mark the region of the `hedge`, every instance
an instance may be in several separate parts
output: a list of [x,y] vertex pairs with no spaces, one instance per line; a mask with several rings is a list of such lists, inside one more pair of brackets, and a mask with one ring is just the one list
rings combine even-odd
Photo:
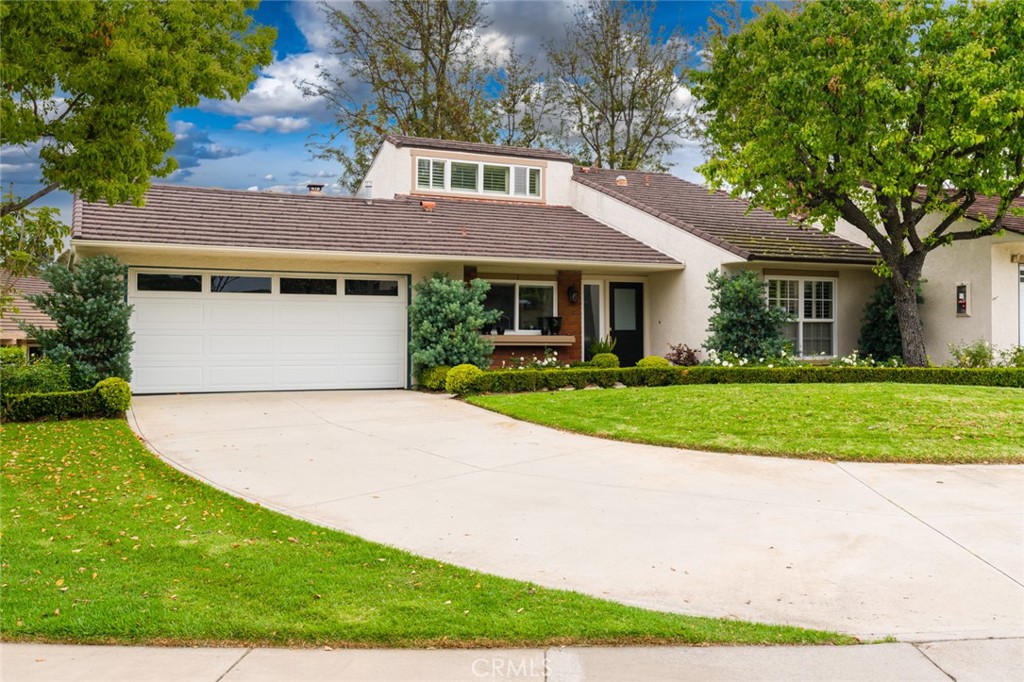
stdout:
[[486,372],[476,378],[466,392],[481,393],[503,393],[554,390],[570,387],[578,389],[591,385],[610,387],[618,383],[628,386],[650,386],[711,384],[776,383],[864,383],[868,382],[967,385],[1024,388],[1024,369],[1014,368],[970,369],[947,368],[833,367],[804,366],[776,368],[699,366],[660,368],[584,368],[561,370],[519,370]]
[[69,369],[67,365],[55,363],[45,358],[34,362],[6,363],[0,365],[0,398],[5,402],[17,394],[34,393],[48,393],[66,391],[71,390]]
[[109,378],[99,382],[91,389],[80,391],[66,391],[47,393],[29,393],[12,396],[5,403],[3,416],[6,421],[32,421],[42,419],[67,419],[85,417],[117,417],[123,415],[130,405],[131,397],[130,387],[124,380],[117,378]]

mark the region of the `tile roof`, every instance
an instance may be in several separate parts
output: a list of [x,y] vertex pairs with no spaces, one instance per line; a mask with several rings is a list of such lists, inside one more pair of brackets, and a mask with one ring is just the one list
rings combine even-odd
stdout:
[[[51,290],[49,283],[39,277],[30,276],[15,279],[13,283],[14,295],[13,307],[17,308],[17,312],[11,311],[6,313],[4,317],[0,319],[0,338],[26,338],[27,334],[19,329],[18,320],[46,329],[56,329],[56,323],[48,316],[40,311],[23,298],[23,294],[37,294],[47,292]],[[5,276],[1,272],[0,276]]]
[[[874,264],[878,257],[868,249],[833,234],[825,234],[815,228],[801,229],[757,208],[747,212],[748,203],[722,192],[709,193],[707,188],[665,173],[648,173],[641,171],[624,171],[594,168],[585,173],[577,167],[573,177],[576,182],[604,193],[748,260]],[[628,186],[618,186],[615,181],[620,174],[626,177]]]
[[436,198],[434,210],[427,212],[417,199],[405,197],[368,203],[363,199],[160,185],[152,185],[146,196],[146,206],[139,207],[126,204],[85,203],[76,198],[73,235],[76,240],[295,250],[335,251],[349,253],[412,255],[466,258],[489,257],[502,259],[666,265],[679,265],[674,259],[568,207],[502,202],[464,201]]
[[569,162],[570,158],[564,153],[548,149],[518,147],[490,144],[396,135],[386,135],[385,139],[398,147],[406,147],[437,150],[463,152]]
[[[975,197],[975,201],[967,211],[967,217],[977,221],[981,215],[994,216],[998,209],[1000,198],[996,196],[981,195]],[[1024,215],[1015,215],[1008,213],[1003,218],[1003,227],[1008,231],[1024,235]],[[1012,204],[1015,209],[1024,209],[1024,197],[1018,197]],[[926,191],[923,187],[918,190],[917,198],[923,200]]]

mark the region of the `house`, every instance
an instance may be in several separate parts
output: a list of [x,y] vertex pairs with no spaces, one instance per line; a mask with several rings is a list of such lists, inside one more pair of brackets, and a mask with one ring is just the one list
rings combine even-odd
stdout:
[[706,274],[714,268],[755,270],[766,278],[772,301],[789,309],[797,318],[786,330],[805,355],[842,355],[855,348],[863,309],[877,282],[870,269],[876,259],[868,248],[840,237],[797,228],[731,198],[666,174],[576,168],[568,157],[555,151],[394,136],[385,138],[356,198],[328,197],[315,185],[307,196],[154,185],[142,207],[75,201],[72,244],[79,258],[113,253],[128,266],[127,300],[134,306],[133,388],[138,393],[338,388],[389,388],[410,386],[407,308],[414,283],[436,271],[460,278],[484,278],[492,284],[488,305],[502,311],[502,334],[493,334],[495,363],[552,348],[566,361],[583,358],[588,343],[611,333],[625,365],[647,354],[664,354],[671,342],[700,346],[709,318]]
[[[982,340],[1003,350],[1024,344],[1024,216],[1009,214],[1005,216],[1002,234],[958,242],[954,247],[939,247],[927,255],[923,269],[921,293],[924,299],[921,312],[928,355],[933,363],[942,364],[952,358],[948,345],[969,343]],[[947,233],[972,230],[983,216],[993,216],[997,209],[998,199],[981,195],[968,210],[966,216],[952,225]],[[869,247],[870,242],[864,233],[844,221],[838,221],[835,234]],[[939,221],[939,215],[931,215],[921,225],[921,234],[931,230]],[[1014,201],[1015,208],[1024,209],[1024,197]]]
[[[30,354],[38,351],[38,346],[21,327],[19,323],[24,323],[44,329],[56,329],[55,322],[25,299],[25,295],[46,293],[51,290],[50,284],[41,278],[32,275],[13,279],[12,284],[14,299],[10,309],[0,319],[0,346],[22,346],[27,348]],[[4,276],[6,271],[0,275]]]

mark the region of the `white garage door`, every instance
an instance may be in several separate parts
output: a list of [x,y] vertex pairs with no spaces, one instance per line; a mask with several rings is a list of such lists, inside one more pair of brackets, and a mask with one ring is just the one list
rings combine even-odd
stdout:
[[141,393],[383,388],[401,388],[407,385],[407,290],[405,277],[210,271],[206,272],[132,269],[129,273],[129,302],[134,306],[132,321],[135,343],[132,359],[134,392]]

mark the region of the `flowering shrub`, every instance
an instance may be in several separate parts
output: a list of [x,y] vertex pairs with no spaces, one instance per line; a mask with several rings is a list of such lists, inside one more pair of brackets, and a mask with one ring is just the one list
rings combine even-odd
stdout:
[[522,356],[509,358],[510,360],[501,362],[500,366],[493,369],[500,370],[524,370],[547,369],[560,369],[569,368],[568,364],[560,363],[557,352],[545,347],[544,354],[544,358],[540,359],[534,356]]
[[672,365],[683,366],[695,366],[700,364],[699,353],[698,349],[692,348],[685,344],[669,344],[669,352],[664,356]]
[[834,358],[829,364],[834,367],[901,367],[903,364],[900,357],[894,356],[885,361],[877,361],[870,355],[860,356],[858,351],[854,350],[851,354],[845,356]]
[[799,362],[783,348],[778,356],[766,357],[748,358],[726,351],[708,350],[708,359],[701,364],[722,367],[766,367],[770,368],[795,366]]

